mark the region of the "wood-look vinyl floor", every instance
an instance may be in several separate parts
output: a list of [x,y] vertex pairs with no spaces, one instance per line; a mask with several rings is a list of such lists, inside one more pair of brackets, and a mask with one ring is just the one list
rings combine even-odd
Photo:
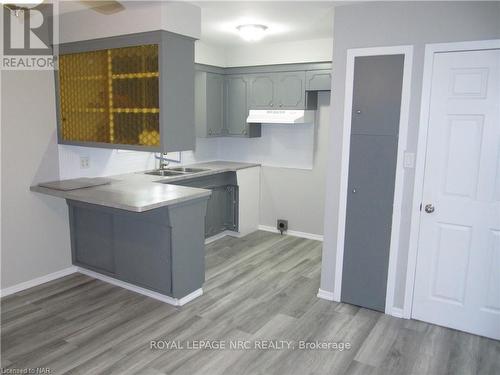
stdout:
[[[206,279],[203,296],[180,309],[80,274],[71,275],[4,298],[1,302],[1,341],[2,367],[10,369],[50,368],[52,374],[232,374],[484,374],[500,374],[500,342],[421,322],[394,318],[380,313],[350,305],[325,301],[316,297],[319,285],[321,253],[321,242],[263,232],[257,232],[240,239],[226,237],[206,246]],[[230,342],[277,343],[263,340],[288,340],[296,346],[301,341],[342,342],[351,344],[351,350],[252,349],[248,350],[192,350],[185,346],[193,340],[220,340],[228,346]],[[151,340],[175,341],[186,348],[163,350],[150,348]]]

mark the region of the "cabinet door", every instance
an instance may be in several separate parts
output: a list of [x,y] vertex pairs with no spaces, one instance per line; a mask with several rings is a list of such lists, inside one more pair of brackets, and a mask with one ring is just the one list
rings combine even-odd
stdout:
[[73,260],[76,265],[84,265],[96,270],[103,271],[111,274],[115,273],[115,262],[113,248],[113,239],[110,234],[113,230],[113,219],[111,214],[106,213],[102,213],[98,211],[81,207],[77,207],[70,205],[70,219],[72,243]]
[[73,53],[60,56],[59,81],[60,125],[60,141],[65,142],[89,142],[118,145],[152,147],[160,146],[158,45],[152,44],[87,52]]
[[111,114],[110,105],[110,89],[108,79],[108,55],[106,50],[60,55],[59,62],[58,80],[59,86],[59,118],[60,124],[59,135],[61,142],[97,142],[110,143],[110,128],[109,121]]
[[305,71],[299,72],[287,72],[276,74],[277,88],[277,93],[275,101],[278,107],[282,109],[305,109]]
[[217,136],[221,135],[224,123],[224,79],[221,74],[207,73],[206,78],[206,98],[207,136]]
[[274,107],[275,89],[276,84],[274,78],[273,74],[259,74],[255,75],[250,75],[249,77],[251,94],[250,95],[250,109],[269,109]]
[[246,135],[247,131],[247,124],[246,120],[248,116],[248,80],[243,76],[228,76],[225,81],[226,106],[225,117],[225,126],[226,130],[229,135]]
[[318,70],[314,71],[306,71],[306,91],[331,91],[331,70]]

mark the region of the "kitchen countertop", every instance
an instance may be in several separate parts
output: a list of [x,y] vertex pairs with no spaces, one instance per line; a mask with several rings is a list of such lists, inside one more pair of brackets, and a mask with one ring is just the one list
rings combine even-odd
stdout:
[[215,161],[182,166],[207,169],[206,171],[175,176],[160,176],[148,175],[141,172],[110,176],[110,184],[70,190],[59,190],[38,186],[31,186],[30,190],[36,192],[66,199],[136,212],[140,212],[175,204],[194,199],[205,197],[211,194],[209,190],[168,184],[170,182],[228,172],[259,166],[259,164],[219,161]]

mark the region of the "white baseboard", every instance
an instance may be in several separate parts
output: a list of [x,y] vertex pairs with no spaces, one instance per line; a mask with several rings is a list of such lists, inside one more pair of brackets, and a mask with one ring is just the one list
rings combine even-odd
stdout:
[[149,290],[117,279],[89,270],[80,267],[76,267],[78,272],[86,275],[100,280],[135,292],[169,304],[175,306],[182,306],[203,294],[202,288],[198,289],[191,293],[179,299],[167,296],[160,293]]
[[10,287],[4,288],[0,290],[0,297],[3,297],[37,286],[54,280],[77,272],[77,267],[72,266],[31,280],[24,282],[20,283]]
[[209,244],[222,238],[226,236],[236,237],[238,238],[243,236],[241,233],[233,231],[227,230],[224,231],[211,237],[205,239],[205,244]]
[[[293,236],[298,237],[315,240],[319,241],[323,241],[323,235],[321,235],[297,231],[289,230],[285,232],[285,234]],[[273,227],[264,225],[259,225],[258,228],[260,230],[276,233],[280,233],[280,231]]]
[[333,292],[326,291],[320,288],[319,289],[317,295],[318,298],[324,299],[330,301],[335,301]]
[[399,318],[403,318],[404,317],[403,310],[402,308],[392,307],[389,314],[392,316]]
[[177,299],[178,302],[178,306],[182,306],[195,299],[203,295],[203,290],[204,289],[200,288],[191,293],[179,299]]

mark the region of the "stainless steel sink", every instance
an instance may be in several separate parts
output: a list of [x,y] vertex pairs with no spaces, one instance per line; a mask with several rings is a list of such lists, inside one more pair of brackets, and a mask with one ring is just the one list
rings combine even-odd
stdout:
[[152,171],[144,172],[145,174],[159,176],[165,177],[168,176],[179,176],[184,174],[184,173],[176,171],[166,170],[154,170]]
[[174,167],[176,168],[161,169],[144,172],[145,174],[165,177],[170,176],[179,176],[194,173],[202,172],[208,170],[206,169],[196,168]]
[[181,172],[182,173],[196,173],[205,171],[208,169],[196,168],[177,167],[173,168],[169,168],[168,170]]

